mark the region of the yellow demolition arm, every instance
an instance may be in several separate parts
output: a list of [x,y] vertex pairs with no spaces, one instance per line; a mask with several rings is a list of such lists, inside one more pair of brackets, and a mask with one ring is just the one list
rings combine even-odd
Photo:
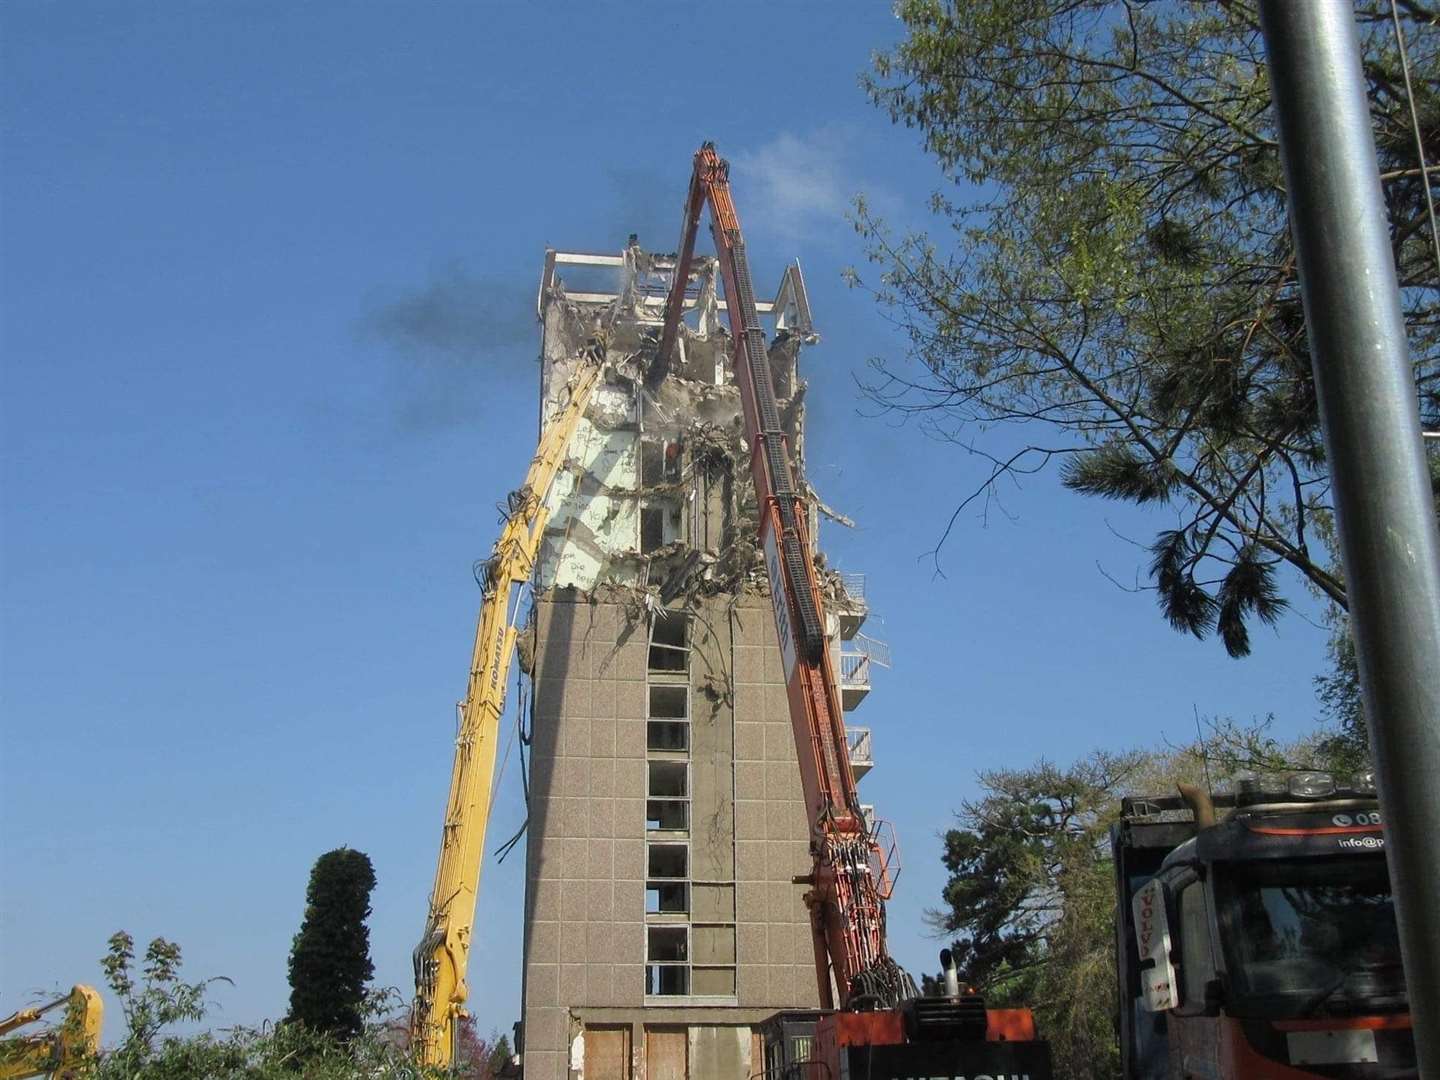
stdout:
[[466,976],[494,775],[498,732],[517,631],[511,607],[517,591],[530,577],[546,525],[545,499],[600,376],[601,345],[588,348],[583,363],[574,377],[569,403],[543,433],[524,485],[513,499],[509,517],[486,566],[482,601],[466,696],[462,705],[440,853],[425,935],[415,952],[416,994],[411,1021],[412,1042],[424,1064],[445,1067],[453,1060],[455,1036],[468,994]]
[[0,1041],[0,1080],[19,1080],[30,1077],[49,1076],[57,1080],[75,1080],[99,1052],[104,1007],[99,994],[89,986],[77,985],[64,997],[43,1006],[19,1011],[0,1021],[0,1035],[37,1021],[45,1013],[63,1004],[67,1006],[60,1028],[42,1034],[16,1037]]

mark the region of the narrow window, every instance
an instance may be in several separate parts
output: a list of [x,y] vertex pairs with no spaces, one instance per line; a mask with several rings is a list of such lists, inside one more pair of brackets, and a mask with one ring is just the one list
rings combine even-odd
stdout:
[[682,464],[681,443],[674,441],[644,440],[641,444],[641,485],[651,485],[669,483],[678,483],[682,477]]
[[664,546],[664,508],[647,506],[641,508],[640,523],[640,549],[642,554],[648,554]]
[[688,798],[688,766],[686,761],[662,760],[648,761],[648,784],[647,795],[653,798]]
[[652,830],[683,831],[689,828],[688,768],[686,761],[653,760],[648,763],[649,771],[646,808],[647,828]]
[[646,994],[653,996],[679,996],[689,994],[689,967],[682,965],[646,965]]
[[647,927],[647,993],[654,995],[680,995],[690,993],[689,950],[689,928],[685,926],[670,926],[656,925]]
[[685,879],[688,875],[688,846],[683,843],[651,843],[648,848],[647,857],[647,879]]
[[648,667],[651,671],[666,672],[686,672],[689,668],[688,618],[683,612],[666,611],[654,618],[651,630]]
[[670,719],[683,720],[688,718],[688,687],[683,685],[671,685],[658,684],[649,686],[649,719]]
[[651,751],[685,753],[689,746],[689,723],[682,721],[660,720],[650,720],[647,725],[647,749]]
[[665,831],[684,831],[688,829],[689,800],[685,799],[651,799],[646,802],[647,829]]
[[688,961],[688,926],[651,926],[647,927],[648,945],[648,959],[653,963],[683,963]]
[[655,880],[646,882],[646,913],[672,915],[689,913],[689,883],[664,880]]

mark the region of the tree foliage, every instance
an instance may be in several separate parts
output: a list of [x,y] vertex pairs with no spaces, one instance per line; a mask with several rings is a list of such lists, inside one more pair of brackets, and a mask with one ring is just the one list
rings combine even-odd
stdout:
[[944,906],[930,915],[938,932],[956,935],[951,945],[963,982],[980,990],[994,1004],[1031,1005],[1055,1056],[1057,1076],[1094,1077],[1113,1076],[1118,1058],[1111,1021],[1115,996],[1112,952],[1114,893],[1104,852],[1106,833],[1122,785],[1141,765],[1141,755],[1097,754],[1066,769],[1043,761],[1031,769],[981,773],[984,796],[962,806],[956,827],[945,833],[943,862],[950,875],[942,895]]
[[[883,407],[920,415],[930,430],[990,459],[987,479],[970,499],[1058,460],[1062,483],[1079,493],[1168,508],[1175,520],[1154,539],[1150,571],[1165,618],[1182,632],[1218,636],[1231,656],[1247,655],[1254,621],[1274,622],[1285,609],[1275,572],[1286,565],[1341,609],[1347,602],[1332,543],[1330,490],[1254,1],[1146,3],[1135,0],[901,0],[896,7],[909,36],[877,59],[867,90],[895,121],[916,128],[950,184],[932,200],[945,237],[895,237],[862,203],[856,221],[882,271],[874,292],[904,325],[917,366],[881,363],[867,390]],[[1384,189],[1422,410],[1429,425],[1440,418],[1440,327],[1436,258],[1388,0],[1361,0],[1356,6]],[[1426,162],[1440,162],[1440,9],[1421,0],[1400,3]]]
[[1332,727],[1320,745],[1323,751],[1342,772],[1356,773],[1368,767],[1371,761],[1368,732],[1354,642],[1344,621],[1336,618],[1332,623],[1332,636],[1329,644],[1330,670],[1315,678],[1316,690],[1323,712]]
[[292,989],[288,1021],[345,1039],[363,1030],[366,985],[373,974],[366,920],[370,913],[370,896],[376,882],[372,863],[365,853],[342,847],[321,856],[314,864],[307,889],[304,919],[291,949],[288,978]]
[[457,1045],[452,1071],[456,1080],[497,1080],[510,1060],[511,1052],[508,1036],[492,1031],[488,1037],[480,1035],[473,1017],[465,1016],[459,1022]]
[[488,1080],[494,1080],[506,1072],[510,1065],[513,1053],[508,1036],[500,1034],[498,1038],[492,1038],[492,1048],[486,1060],[488,1072]]

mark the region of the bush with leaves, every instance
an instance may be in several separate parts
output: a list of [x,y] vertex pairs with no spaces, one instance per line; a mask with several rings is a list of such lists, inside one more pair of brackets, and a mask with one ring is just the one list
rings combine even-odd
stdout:
[[119,931],[109,939],[107,953],[100,963],[108,985],[119,1001],[126,1028],[122,1042],[106,1055],[106,1075],[141,1075],[141,1069],[157,1055],[157,1040],[167,1046],[172,1037],[161,1034],[173,1024],[198,1022],[206,1014],[205,993],[210,983],[229,980],[220,977],[188,983],[180,979],[181,951],[179,946],[162,938],[153,939],[146,949],[137,984],[134,968],[134,940],[127,932]]
[[[286,1023],[183,1035],[171,1030],[174,1025],[200,1024],[207,1016],[206,988],[224,978],[187,982],[181,976],[180,947],[159,937],[148,946],[137,983],[133,938],[121,931],[110,938],[109,951],[101,963],[110,989],[119,1000],[125,1028],[117,1045],[102,1054],[92,1071],[93,1080],[294,1080],[299,1076],[312,1080],[460,1080],[482,1075],[462,1068],[446,1071],[418,1066],[409,1050],[406,1020],[397,1017],[400,996],[393,990],[366,994],[359,1009],[360,1029],[344,1039],[303,1025]],[[489,1046],[481,1042],[481,1056],[488,1063]]]

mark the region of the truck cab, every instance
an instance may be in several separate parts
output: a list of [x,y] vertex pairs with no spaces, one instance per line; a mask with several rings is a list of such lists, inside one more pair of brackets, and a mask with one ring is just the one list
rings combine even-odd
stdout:
[[1126,798],[1112,836],[1118,900],[1117,933],[1121,1053],[1126,1080],[1332,1077],[1395,1080],[1419,1076],[1386,861],[1384,828],[1373,787],[1364,781],[1342,790],[1325,774],[1303,773],[1281,780],[1241,782],[1233,794],[1216,797],[1192,788],[1182,797]]

